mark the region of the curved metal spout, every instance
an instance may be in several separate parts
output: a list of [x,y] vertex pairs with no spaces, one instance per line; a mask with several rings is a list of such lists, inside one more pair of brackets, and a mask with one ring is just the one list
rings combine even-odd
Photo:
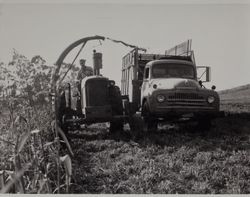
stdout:
[[93,40],[105,40],[105,37],[101,36],[94,36],[90,37],[86,37],[78,40],[69,45],[61,54],[55,63],[56,67],[55,71],[52,77],[52,89],[54,89],[57,81],[59,78],[58,74],[60,70],[62,64],[65,58],[69,53],[71,51],[76,47],[81,44],[83,43],[85,45],[88,41]]
[[66,48],[61,54],[57,60],[55,64],[59,66],[63,63],[63,61],[70,51],[79,45],[85,42],[92,40],[105,40],[105,37],[101,36],[94,36],[90,37],[86,37],[78,40],[73,43]]

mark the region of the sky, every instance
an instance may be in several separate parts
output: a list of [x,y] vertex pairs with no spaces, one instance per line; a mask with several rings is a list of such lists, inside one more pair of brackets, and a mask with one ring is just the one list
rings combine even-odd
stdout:
[[[28,1],[0,0],[0,62],[8,63],[11,59],[13,48],[30,59],[36,55],[41,55],[49,65],[53,65],[63,50],[71,43],[81,38],[90,36],[99,35],[123,41],[147,49],[149,53],[165,53],[165,50],[188,39],[192,39],[192,49],[194,50],[197,66],[211,66],[212,82],[204,85],[210,88],[213,84],[220,90],[232,88],[241,85],[250,84],[250,46],[250,1],[232,1],[228,0],[214,1],[187,1],[139,0],[132,1],[96,0],[81,0],[63,1],[57,0],[45,1]],[[87,65],[92,66],[92,50],[96,50],[103,53],[103,67],[101,73],[120,84],[121,74],[122,57],[132,49],[106,40],[101,44],[97,41],[88,42],[79,57],[87,60]],[[65,61],[71,62],[77,50],[74,50]]]

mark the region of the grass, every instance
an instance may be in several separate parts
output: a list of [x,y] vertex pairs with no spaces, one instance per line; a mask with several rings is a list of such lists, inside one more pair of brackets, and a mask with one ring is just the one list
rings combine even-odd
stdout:
[[73,163],[75,169],[80,172],[84,172],[82,176],[75,176],[74,182],[78,185],[82,185],[74,192],[79,193],[124,193],[128,194],[133,193],[140,194],[151,193],[208,194],[237,194],[250,193],[250,185],[249,181],[250,177],[250,146],[249,129],[250,123],[247,117],[236,114],[229,117],[219,119],[213,123],[214,127],[209,131],[200,131],[186,130],[184,126],[177,129],[161,130],[157,133],[146,136],[139,140],[135,141],[129,140],[124,134],[119,137],[109,135],[105,127],[99,129],[99,133],[95,132],[95,136],[102,136],[97,140],[91,137],[86,140],[85,136],[91,136],[92,131],[88,130],[84,132],[76,139],[74,139],[74,149],[77,150]]

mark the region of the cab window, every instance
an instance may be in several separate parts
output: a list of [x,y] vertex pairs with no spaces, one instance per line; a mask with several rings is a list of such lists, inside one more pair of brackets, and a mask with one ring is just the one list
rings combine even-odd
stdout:
[[194,79],[195,77],[195,73],[194,68],[190,65],[184,64],[168,63],[164,63],[162,64],[155,64],[152,69],[152,77],[155,78],[185,78]]

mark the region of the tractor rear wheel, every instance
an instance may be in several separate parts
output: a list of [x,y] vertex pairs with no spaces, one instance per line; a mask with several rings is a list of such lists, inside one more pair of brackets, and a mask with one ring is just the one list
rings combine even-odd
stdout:
[[67,138],[68,136],[69,125],[66,122],[67,117],[66,113],[67,114],[66,104],[65,91],[63,94],[59,96],[58,101],[57,115],[58,119],[59,125],[61,129],[64,133]]
[[[123,112],[122,99],[120,90],[118,86],[112,86],[110,90],[110,99],[112,109],[112,113],[113,117],[118,116],[122,116],[123,114]],[[119,118],[112,118],[114,119],[110,121],[110,133],[116,133],[122,131],[123,131],[123,120]]]

